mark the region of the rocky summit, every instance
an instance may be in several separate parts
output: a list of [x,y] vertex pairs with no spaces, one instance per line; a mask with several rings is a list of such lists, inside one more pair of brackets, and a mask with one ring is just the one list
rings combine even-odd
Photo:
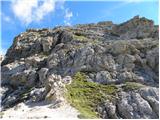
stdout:
[[1,110],[2,108],[1,114],[7,110],[12,108],[20,103],[35,103],[45,101],[55,106],[51,109],[57,108],[65,104],[69,104],[74,108],[79,111],[79,115],[77,117],[82,118],[129,119],[159,119],[159,40],[158,26],[154,25],[153,21],[143,17],[135,16],[135,17],[121,24],[115,24],[110,21],[105,21],[97,23],[85,24],[80,24],[73,26],[61,26],[50,29],[29,29],[15,37],[13,43],[7,52],[1,64]]

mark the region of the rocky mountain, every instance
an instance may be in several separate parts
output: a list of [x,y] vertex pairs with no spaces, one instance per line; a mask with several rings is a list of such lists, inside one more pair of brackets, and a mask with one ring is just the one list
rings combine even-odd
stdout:
[[70,27],[68,26],[61,26],[50,29],[29,29],[15,37],[12,45],[8,50],[1,64],[1,98],[2,112],[15,106],[19,103],[30,103],[43,101],[47,101],[57,107],[67,103],[79,111],[78,118],[99,118],[130,119],[135,118],[142,119],[149,118],[159,119],[159,45],[159,40],[158,26],[154,25],[153,21],[143,17],[135,16],[135,17],[121,24],[115,24],[110,21],[105,21],[93,24],[81,24]]

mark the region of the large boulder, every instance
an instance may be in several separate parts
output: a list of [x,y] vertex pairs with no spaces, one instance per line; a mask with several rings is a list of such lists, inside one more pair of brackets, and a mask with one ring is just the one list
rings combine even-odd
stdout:
[[137,118],[135,119],[142,118],[152,118],[150,119],[154,118],[158,118],[157,117],[156,113],[152,110],[152,108],[149,103],[140,96],[140,94],[132,92],[129,93],[123,92],[119,95],[121,96],[120,99],[117,104],[118,108],[118,113],[119,111],[120,116],[122,116],[122,118],[127,118],[132,119]]
[[16,62],[15,60],[15,62],[5,65],[2,67],[1,74],[2,84],[6,85],[7,84],[12,85],[16,87],[20,85],[27,86],[34,86],[38,76],[35,68],[33,69],[31,65],[30,67],[30,65],[23,62]]

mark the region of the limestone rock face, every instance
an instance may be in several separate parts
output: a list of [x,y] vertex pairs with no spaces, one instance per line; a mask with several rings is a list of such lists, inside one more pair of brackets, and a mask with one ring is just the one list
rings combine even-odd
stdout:
[[160,110],[156,109],[159,107],[155,105],[158,105],[158,89],[156,88],[151,88],[153,87],[148,88],[144,87],[139,90],[135,91],[119,91],[118,96],[117,95],[118,99],[115,101],[111,102],[107,101],[103,104],[100,106],[98,106],[97,110],[100,114],[101,112],[102,118],[108,119],[106,118],[119,119],[124,118],[133,119],[137,119],[142,118],[144,119],[149,118],[151,119],[156,118],[158,117],[158,113],[156,113]]
[[152,50],[147,52],[147,57],[146,57],[148,65],[157,73],[158,73],[158,71],[159,67],[158,69],[159,64],[159,60],[158,62],[159,56],[159,48],[157,48],[159,47],[155,48]]
[[149,20],[143,17],[143,18],[138,17],[140,16],[135,16],[134,18],[128,21],[117,26],[115,26],[115,33],[119,33],[117,34],[120,35],[121,38],[146,38],[149,36],[150,36],[154,29],[154,24],[152,20]]
[[118,104],[118,109],[120,116],[122,116],[124,118],[131,118],[129,119],[136,118],[154,118],[156,115],[154,111],[152,109],[148,102],[149,101],[144,100],[138,93],[122,93],[124,92],[121,93],[122,97]]
[[49,52],[50,48],[51,50],[52,44],[56,44],[54,43],[53,42],[53,37],[45,37],[47,38],[42,38],[41,40],[44,53],[45,52]]
[[42,84],[44,84],[47,78],[47,76],[48,68],[42,68],[38,71],[39,77],[39,79]]
[[[158,27],[154,25],[153,21],[136,16],[132,19],[119,25],[115,24],[110,21],[105,21],[93,24],[76,25],[72,27],[57,27],[53,29],[30,29],[23,33],[15,37],[13,43],[7,52],[2,62],[1,67],[2,103],[2,108],[4,109],[11,107],[20,102],[28,101],[33,102],[37,102],[45,100],[55,104],[58,106],[65,101],[64,93],[67,92],[65,88],[66,84],[71,84],[73,76],[78,72],[82,72],[86,75],[87,81],[94,82],[105,85],[115,85],[119,90],[113,98],[104,100],[104,102],[100,104],[97,103],[97,110],[96,110],[101,118],[116,118],[114,119],[123,118],[128,119],[136,118],[140,119],[145,118],[159,118],[159,107],[158,109],[159,101],[158,85],[159,81],[159,54]],[[137,84],[131,84],[124,86],[129,82]],[[136,85],[140,84],[140,86]]]

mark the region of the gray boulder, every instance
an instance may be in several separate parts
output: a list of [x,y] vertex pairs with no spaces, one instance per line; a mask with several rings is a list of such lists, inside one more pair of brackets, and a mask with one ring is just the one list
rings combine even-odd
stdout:
[[152,119],[153,118],[157,118],[157,117],[156,113],[152,110],[152,108],[149,103],[140,96],[140,94],[132,92],[128,93],[123,92],[119,95],[121,96],[120,99],[117,104],[118,108],[118,111],[121,117],[124,118],[134,119],[137,118],[135,119],[142,118],[148,118]]

